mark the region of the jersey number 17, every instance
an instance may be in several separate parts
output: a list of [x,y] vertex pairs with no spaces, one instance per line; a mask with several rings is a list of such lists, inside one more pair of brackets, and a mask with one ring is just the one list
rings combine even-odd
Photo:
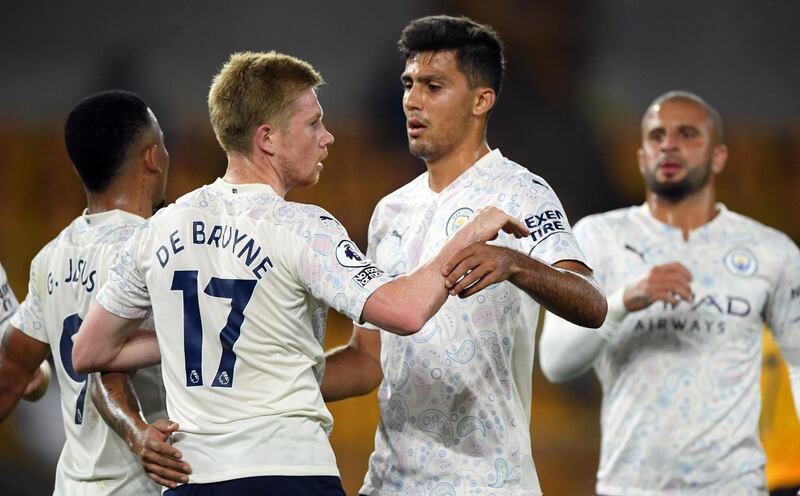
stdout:
[[[222,350],[219,366],[210,387],[230,388],[233,384],[236,356],[233,350],[234,345],[239,338],[244,318],[243,314],[254,291],[257,281],[242,279],[225,279],[212,277],[203,292],[212,297],[231,299],[231,307],[226,324],[219,334]],[[182,291],[184,319],[184,347],[186,382],[187,387],[203,386],[202,359],[203,331],[200,310],[198,290],[198,270],[179,270],[174,273],[171,290]]]

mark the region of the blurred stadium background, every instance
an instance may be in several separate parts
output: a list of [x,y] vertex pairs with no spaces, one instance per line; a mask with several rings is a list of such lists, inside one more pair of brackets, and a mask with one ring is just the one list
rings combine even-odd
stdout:
[[[211,76],[232,51],[276,49],[309,60],[328,81],[320,95],[328,127],[336,138],[319,185],[290,195],[292,199],[319,204],[338,217],[363,249],[371,210],[380,198],[422,172],[425,166],[407,154],[399,79],[403,65],[394,47],[401,28],[412,18],[435,13],[464,14],[494,26],[507,44],[508,71],[504,89],[490,123],[489,144],[547,179],[559,194],[572,222],[590,213],[642,202],[643,190],[635,161],[641,112],[655,96],[670,89],[687,89],[706,97],[723,115],[731,158],[720,182],[720,197],[730,208],[778,228],[800,242],[800,113],[797,21],[800,3],[787,0],[734,0],[651,2],[632,0],[493,1],[463,0],[384,2],[314,0],[303,2],[180,0],[169,2],[25,2],[13,0],[4,3],[0,23],[0,255],[18,299],[25,297],[28,265],[37,251],[83,209],[83,192],[64,151],[62,129],[65,114],[80,98],[100,89],[125,88],[145,96],[162,123],[171,157],[169,200],[212,180],[224,171],[225,161],[208,123],[205,100]],[[563,386],[552,386],[535,371],[532,430],[536,465],[545,495],[593,495],[599,441],[597,381],[590,375]],[[43,402],[22,405],[0,429],[0,495],[48,495],[63,438],[57,389],[53,386]],[[364,474],[378,416],[375,395],[331,404],[336,424],[332,439],[347,492],[355,495]],[[331,313],[326,346],[342,344],[350,337],[350,322]]]

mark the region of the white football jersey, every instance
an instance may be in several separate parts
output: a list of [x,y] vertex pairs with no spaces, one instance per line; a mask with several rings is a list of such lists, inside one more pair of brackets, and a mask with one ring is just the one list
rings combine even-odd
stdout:
[[371,292],[390,280],[361,254],[340,223],[320,207],[289,202],[274,193],[271,187],[261,184],[233,185],[220,180],[189,193],[155,215],[135,234],[97,300],[109,311],[124,318],[143,318],[152,312],[156,325],[170,415],[181,426],[173,441],[192,468],[191,483],[207,483],[262,475],[338,475],[335,458],[328,440],[333,421],[323,401],[319,387],[324,365],[323,339],[328,306],[357,320]]
[[7,275],[1,263],[0,266],[0,337],[4,334],[10,318],[18,306],[18,302],[8,283]]
[[[94,214],[85,214],[76,219],[38,253],[31,264],[28,294],[11,320],[12,324],[30,337],[50,345],[61,392],[62,416],[67,438],[57,466],[55,495],[82,495],[86,496],[160,494],[160,488],[146,476],[136,456],[132,454],[124,441],[108,427],[97,411],[88,393],[89,383],[94,377],[75,372],[71,359],[74,336],[122,246],[144,220],[140,217],[120,210]],[[164,393],[158,366],[136,372],[134,385],[148,421],[164,416]]]
[[[646,204],[588,217],[576,224],[575,233],[607,295],[640,280],[654,266],[677,261],[691,271],[693,299],[674,305],[658,301],[642,311],[628,313],[593,364],[604,393],[601,412],[602,440],[597,489],[599,494],[654,495],[693,494],[766,495],[764,472],[765,458],[759,441],[760,381],[763,324],[770,326],[784,354],[800,359],[800,252],[787,236],[718,205],[720,213],[710,222],[691,232],[686,242],[680,230],[654,219]],[[800,384],[794,383],[795,395]]]
[[[369,495],[541,495],[532,456],[529,432],[534,339],[540,305],[508,281],[492,286],[468,298],[451,297],[419,333],[405,338],[381,331],[383,379],[378,395],[381,417],[375,440],[375,447],[361,493]],[[445,242],[480,207],[491,204],[524,221],[532,234],[521,241],[503,232],[493,244],[518,250],[549,265],[562,260],[584,261],[557,196],[544,180],[494,151],[481,158],[443,191],[435,193],[429,189],[427,172],[378,202],[370,224],[368,257],[391,276],[408,273],[434,256]]]

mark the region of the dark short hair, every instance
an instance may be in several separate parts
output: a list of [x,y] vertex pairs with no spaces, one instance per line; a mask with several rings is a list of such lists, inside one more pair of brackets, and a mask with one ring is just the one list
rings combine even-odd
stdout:
[[413,21],[405,27],[398,42],[398,48],[402,56],[406,60],[421,52],[448,50],[455,50],[459,68],[466,76],[471,87],[482,85],[491,87],[499,95],[505,70],[505,61],[502,42],[496,32],[489,26],[480,24],[466,17],[457,17],[441,15],[420,18]]
[[98,193],[107,189],[120,170],[129,148],[135,141],[143,130],[152,125],[147,103],[139,96],[131,92],[119,90],[111,90],[92,94],[77,104],[70,112],[65,122],[64,131],[66,149],[87,191]]

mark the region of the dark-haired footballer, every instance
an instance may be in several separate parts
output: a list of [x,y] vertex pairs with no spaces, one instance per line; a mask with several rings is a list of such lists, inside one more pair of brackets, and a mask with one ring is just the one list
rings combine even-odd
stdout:
[[546,181],[487,146],[486,126],[501,86],[505,63],[501,43],[493,29],[462,17],[435,16],[414,20],[404,29],[398,46],[406,66],[401,78],[404,89],[403,101],[410,152],[425,161],[427,172],[379,202],[370,223],[368,256],[390,275],[406,274],[425,262],[472,217],[480,205],[493,205],[524,221],[530,234],[524,239],[501,238],[489,244],[470,246],[454,255],[443,268],[451,294],[462,298],[450,298],[420,332],[408,339],[356,325],[350,345],[328,354],[322,388],[328,401],[368,392],[381,382],[378,395],[381,414],[374,449],[361,493],[368,495],[422,494],[449,495],[537,495],[541,493],[532,457],[529,433],[534,336],[540,305],[581,325],[598,327],[605,317],[605,298],[592,279],[559,200]]
[[[52,353],[61,392],[62,413],[66,439],[57,467],[54,495],[160,495],[159,486],[149,479],[128,447],[105,423],[88,394],[98,377],[76,373],[71,360],[73,338],[105,278],[109,266],[116,258],[121,246],[164,199],[169,158],[158,121],[145,102],[133,93],[115,90],[94,94],[77,104],[68,115],[64,128],[66,149],[86,191],[87,209],[40,251],[31,263],[28,295],[12,318],[0,348],[0,420],[5,419],[21,397],[29,380],[44,360]],[[149,420],[164,416],[164,394],[158,366],[137,372],[134,382]],[[176,453],[165,445],[169,453]]]
[[[156,214],[129,240],[82,325],[72,350],[75,370],[88,371],[135,368],[161,357],[169,413],[182,425],[172,438],[193,470],[188,482],[164,493],[171,496],[301,496],[344,496],[336,463],[328,438],[333,423],[318,387],[324,364],[323,340],[327,307],[405,335],[415,333],[448,297],[441,265],[463,246],[493,238],[501,228],[518,236],[526,235],[524,224],[495,208],[482,209],[433,259],[409,276],[390,279],[361,254],[344,229],[329,213],[319,207],[286,201],[283,196],[292,189],[316,184],[333,137],[322,122],[323,112],[315,91],[323,79],[308,63],[285,54],[244,52],[233,54],[212,82],[208,100],[212,127],[228,159],[224,177],[188,193]],[[158,340],[137,332],[144,318],[152,313]]]

